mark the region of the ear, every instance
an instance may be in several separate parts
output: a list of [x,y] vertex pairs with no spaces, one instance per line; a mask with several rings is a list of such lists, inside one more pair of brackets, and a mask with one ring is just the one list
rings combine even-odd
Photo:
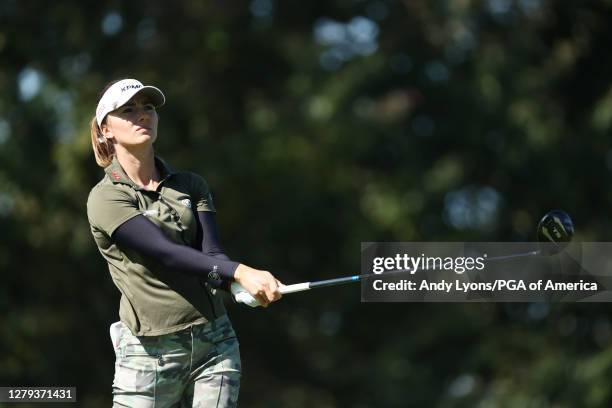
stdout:
[[100,129],[104,137],[108,139],[112,139],[113,137],[112,131],[110,129],[107,125],[106,123],[102,123],[100,127]]

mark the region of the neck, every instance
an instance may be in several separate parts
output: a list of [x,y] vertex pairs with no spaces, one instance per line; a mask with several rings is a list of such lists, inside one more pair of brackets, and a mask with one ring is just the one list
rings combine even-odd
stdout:
[[160,178],[159,174],[155,166],[154,153],[152,146],[148,149],[140,151],[130,151],[121,146],[116,143],[116,155],[119,162],[129,178],[138,185],[146,189],[155,190]]

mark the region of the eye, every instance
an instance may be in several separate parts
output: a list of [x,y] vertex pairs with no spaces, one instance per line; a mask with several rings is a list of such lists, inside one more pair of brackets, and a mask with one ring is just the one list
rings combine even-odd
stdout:
[[155,108],[153,104],[146,104],[144,107],[145,110],[155,110]]
[[128,113],[132,112],[132,108],[128,107],[126,109],[125,107],[122,111],[122,113]]

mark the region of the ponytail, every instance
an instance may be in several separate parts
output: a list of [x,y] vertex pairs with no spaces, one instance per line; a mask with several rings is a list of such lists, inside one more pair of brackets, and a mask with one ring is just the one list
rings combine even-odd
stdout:
[[106,168],[112,163],[113,157],[115,154],[115,149],[112,141],[104,137],[97,123],[95,115],[91,121],[91,138],[92,146],[97,164],[101,167]]
[[[101,167],[106,168],[111,164],[116,152],[112,141],[104,137],[100,128],[97,123],[96,115],[94,116],[90,125],[92,146],[97,164]],[[97,102],[99,102],[106,91],[114,84],[122,80],[123,79],[118,79],[109,82],[102,90],[98,96]]]

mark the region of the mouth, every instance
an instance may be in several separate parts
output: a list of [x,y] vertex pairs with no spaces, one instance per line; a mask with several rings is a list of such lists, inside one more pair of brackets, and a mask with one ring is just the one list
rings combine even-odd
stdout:
[[137,126],[136,131],[151,131],[151,128],[143,126]]

